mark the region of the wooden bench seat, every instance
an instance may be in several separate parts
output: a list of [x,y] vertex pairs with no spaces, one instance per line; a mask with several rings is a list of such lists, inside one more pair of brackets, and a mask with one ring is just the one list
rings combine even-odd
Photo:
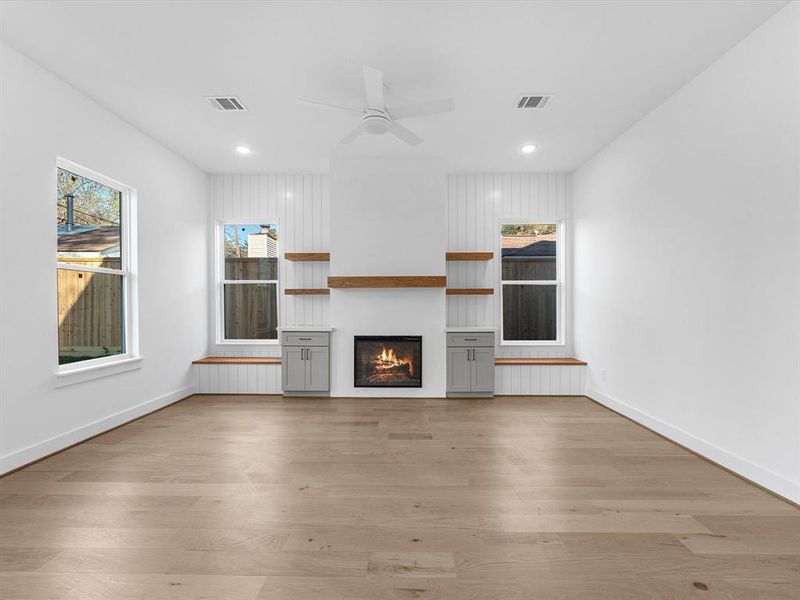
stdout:
[[[578,396],[584,394],[586,371],[585,362],[574,358],[496,358],[495,395],[543,396],[564,395]],[[196,392],[203,394],[281,394],[281,358],[277,356],[211,356],[193,361]]]
[[518,365],[528,365],[551,366],[555,365],[566,366],[586,366],[586,362],[573,358],[496,358],[495,363],[497,365],[509,366]]
[[281,357],[263,356],[223,356],[221,357],[208,357],[196,360],[191,364],[233,364],[256,365],[264,364],[268,365],[272,364],[281,365]]

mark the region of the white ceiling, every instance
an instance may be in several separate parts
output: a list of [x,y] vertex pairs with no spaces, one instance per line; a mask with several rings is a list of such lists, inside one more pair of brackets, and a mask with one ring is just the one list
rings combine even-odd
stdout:
[[[260,2],[5,2],[0,5],[1,36],[13,46],[145,132],[209,172],[326,171],[330,155],[375,156],[440,156],[452,171],[572,170],[678,89],[784,5],[785,1],[495,2],[272,3]],[[382,69],[388,85],[387,103],[415,102],[454,96],[456,112],[403,121],[426,140],[414,149],[390,136],[364,135],[348,147],[336,143],[357,124],[357,115],[317,111],[295,104],[296,96],[358,106],[363,102],[361,65]],[[239,114],[217,113],[203,97],[216,94],[239,95],[250,111]],[[555,100],[543,111],[514,109],[517,95],[528,92],[557,94]],[[255,152],[245,158],[233,152],[235,144],[249,144]],[[531,156],[520,155],[519,145],[534,142],[539,149]]]

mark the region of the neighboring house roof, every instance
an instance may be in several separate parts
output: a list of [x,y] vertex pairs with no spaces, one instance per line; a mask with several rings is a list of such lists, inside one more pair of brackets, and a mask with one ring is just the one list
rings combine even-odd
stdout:
[[556,257],[556,234],[548,234],[550,235],[528,236],[501,236],[501,254],[503,258],[518,257],[522,258],[527,257]]
[[120,238],[120,230],[119,226],[99,226],[92,229],[69,232],[59,231],[58,236],[58,252],[63,253],[101,253],[119,246]]

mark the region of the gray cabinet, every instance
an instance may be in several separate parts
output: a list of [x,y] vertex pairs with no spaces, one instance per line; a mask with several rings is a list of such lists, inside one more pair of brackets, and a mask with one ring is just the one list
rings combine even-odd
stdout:
[[284,392],[299,395],[318,395],[330,392],[330,332],[283,331],[281,336],[282,348],[282,388]]
[[330,356],[328,347],[309,347],[306,352],[305,387],[305,391],[324,392],[330,391]]
[[466,348],[455,348],[447,347],[447,392],[469,392],[471,388],[471,378],[470,349]]
[[483,392],[493,395],[494,391],[495,356],[494,347],[487,348],[483,347],[472,348],[471,373],[471,379],[470,392]]
[[494,333],[489,330],[479,332],[447,332],[447,394],[451,396],[492,396],[494,392],[494,374],[495,366]]

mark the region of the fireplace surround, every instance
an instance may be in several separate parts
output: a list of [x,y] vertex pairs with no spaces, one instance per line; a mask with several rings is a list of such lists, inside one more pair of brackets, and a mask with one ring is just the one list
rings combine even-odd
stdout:
[[356,335],[354,339],[354,387],[409,388],[422,388],[422,336],[366,336]]

